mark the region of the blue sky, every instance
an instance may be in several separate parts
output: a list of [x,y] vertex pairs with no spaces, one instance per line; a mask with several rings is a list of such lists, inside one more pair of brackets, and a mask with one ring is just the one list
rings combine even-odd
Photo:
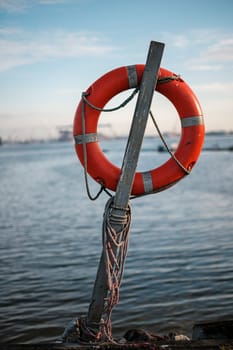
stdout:
[[[207,130],[233,130],[233,100],[232,96],[233,86],[233,0],[227,0],[109,0],[0,0],[0,135],[4,138],[15,138],[20,139],[42,137],[46,138],[54,135],[57,126],[72,124],[76,108],[82,91],[103,74],[117,67],[137,63],[145,63],[150,40],[165,42],[165,48],[161,66],[181,75],[194,91],[200,101],[204,113]],[[162,130],[173,131],[179,122],[178,117],[168,101],[156,96],[151,108],[158,117]],[[111,132],[118,134],[127,132],[132,112],[129,108],[119,114],[101,117],[101,122],[111,124]]]

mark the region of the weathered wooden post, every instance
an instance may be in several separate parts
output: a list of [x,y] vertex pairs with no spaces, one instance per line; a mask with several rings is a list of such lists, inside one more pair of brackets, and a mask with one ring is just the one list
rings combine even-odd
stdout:
[[[156,84],[164,47],[163,43],[152,41],[149,48],[147,59],[140,87],[128,141],[126,148],[122,166],[121,173],[113,203],[112,215],[120,216],[124,217],[127,210],[133,182],[136,168],[147,122],[153,95]],[[102,253],[93,290],[92,297],[88,312],[87,320],[87,324],[91,327],[100,323],[104,308],[105,299],[108,292],[108,288],[105,264],[104,255]],[[121,229],[120,225],[112,221],[112,227],[120,234]]]

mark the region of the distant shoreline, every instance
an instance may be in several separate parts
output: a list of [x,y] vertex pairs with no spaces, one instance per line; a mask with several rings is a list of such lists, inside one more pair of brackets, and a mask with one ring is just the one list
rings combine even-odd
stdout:
[[[0,138],[0,146],[6,144],[41,144],[45,143],[64,142],[73,142],[73,136],[71,131],[66,133],[66,137],[62,137],[58,136],[57,138],[45,139],[34,139],[18,140],[10,139],[12,140],[6,139],[6,140],[1,137]],[[228,136],[233,135],[233,130],[229,131],[217,130],[219,131],[208,131],[204,134],[207,136]],[[98,135],[100,140],[124,139],[126,139],[128,135],[126,135],[112,136],[114,135],[108,136],[104,134],[100,133]],[[163,134],[164,137],[179,137],[179,133],[165,132]],[[148,138],[159,137],[158,135],[146,135],[145,138]]]

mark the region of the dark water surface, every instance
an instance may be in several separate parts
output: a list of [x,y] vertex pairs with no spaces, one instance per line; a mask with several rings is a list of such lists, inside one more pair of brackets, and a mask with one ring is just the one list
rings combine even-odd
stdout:
[[[81,314],[86,314],[92,291],[101,250],[101,229],[104,207],[108,197],[104,194],[95,202],[89,201],[86,195],[82,169],[74,153],[73,145],[68,143],[21,145],[4,145],[0,149],[0,342],[28,342],[52,341],[60,336],[68,322]],[[120,292],[120,302],[113,311],[112,318],[114,336],[121,336],[126,328],[141,327],[162,334],[171,330],[190,334],[194,321],[224,318],[233,318],[233,152],[218,152],[204,151],[191,175],[167,191],[141,198],[132,201],[132,221],[129,248],[124,277]],[[143,158],[139,166],[144,170],[152,168],[163,162],[167,155],[156,151],[158,140],[147,139],[144,144]],[[122,140],[103,141],[103,148],[107,151],[106,155],[120,166],[123,148]],[[232,137],[208,137],[205,144],[217,143],[221,146],[233,144]],[[94,193],[98,187],[91,180],[91,189]]]

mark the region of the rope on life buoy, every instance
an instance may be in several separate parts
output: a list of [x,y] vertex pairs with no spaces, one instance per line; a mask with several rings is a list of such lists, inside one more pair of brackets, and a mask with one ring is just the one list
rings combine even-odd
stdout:
[[[84,92],[82,94],[82,135],[86,135],[85,126],[85,104],[87,104],[92,108],[101,112],[110,112],[118,110],[121,108],[125,107],[134,97],[138,92],[139,88],[136,88],[131,95],[124,100],[120,105],[113,108],[107,109],[97,107],[92,104],[87,100],[86,96],[88,96],[88,93]],[[111,198],[111,196],[110,192],[106,189],[104,185],[100,183],[100,189],[95,196],[92,195],[90,191],[87,174],[87,154],[85,137],[84,136],[83,145],[84,165],[84,175],[86,191],[89,199],[93,201],[95,201],[100,195],[103,191],[109,195]]]
[[[98,144],[97,127],[99,116],[102,111],[109,112],[123,107],[137,94],[144,69],[144,65],[133,65],[135,66],[121,67],[116,69],[106,74],[91,85],[83,95],[76,112],[73,131],[74,135],[76,152],[80,160],[84,167],[86,186],[89,198],[93,200],[97,198],[103,190],[111,196],[107,189],[115,191],[120,175],[121,170],[107,159]],[[170,151],[159,129],[151,111],[150,112],[153,122],[165,147],[171,156],[169,160],[157,168],[143,172],[136,172],[135,175],[131,195],[136,197],[165,190],[173,185],[190,173],[200,154],[204,139],[204,124],[202,111],[199,103],[194,93],[181,77],[163,68],[160,68],[156,90],[169,99],[176,109],[180,118],[182,131],[180,141],[178,147],[174,153]],[[135,89],[131,95],[117,107],[104,109],[105,104],[113,97],[117,94],[130,88]],[[92,197],[89,190],[87,178],[87,173],[102,186],[96,197]]]

